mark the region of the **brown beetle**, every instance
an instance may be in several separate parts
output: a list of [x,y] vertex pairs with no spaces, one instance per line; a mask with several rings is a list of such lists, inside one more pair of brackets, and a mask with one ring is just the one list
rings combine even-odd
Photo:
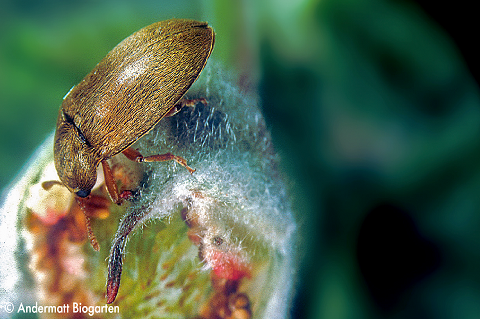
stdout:
[[121,152],[136,162],[174,160],[187,168],[191,172],[195,171],[188,167],[184,159],[169,153],[146,157],[128,147],[152,129],[163,117],[175,114],[183,105],[180,101],[188,89],[195,81],[206,64],[214,45],[214,31],[206,23],[192,20],[172,19],[150,25],[136,32],[122,41],[77,85],[71,89],[64,98],[58,117],[54,142],[54,158],[56,170],[61,181],[69,190],[81,198],[87,197],[96,182],[97,166],[102,163],[107,188],[113,201],[120,204],[124,196],[118,193],[107,159]]

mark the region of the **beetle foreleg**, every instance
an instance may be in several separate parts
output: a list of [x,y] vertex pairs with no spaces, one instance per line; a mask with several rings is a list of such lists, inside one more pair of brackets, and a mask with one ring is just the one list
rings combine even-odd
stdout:
[[[192,174],[195,170],[188,166],[186,160],[182,157],[173,154],[169,152],[164,154],[154,155],[144,157],[141,153],[136,150],[132,148],[128,148],[122,152],[127,158],[133,161],[138,162],[149,162],[168,161],[173,160],[184,167]],[[103,165],[103,160],[102,163]]]
[[117,205],[121,205],[124,199],[130,198],[132,196],[132,192],[128,190],[124,191],[120,194],[115,180],[111,169],[107,161],[103,160],[101,161],[105,179],[105,184],[108,192],[113,202],[117,204]]

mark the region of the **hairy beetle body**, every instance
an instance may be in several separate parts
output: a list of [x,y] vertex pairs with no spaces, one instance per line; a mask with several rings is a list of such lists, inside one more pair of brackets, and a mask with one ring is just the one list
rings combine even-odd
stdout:
[[145,134],[173,108],[197,78],[205,65],[214,45],[214,31],[204,22],[173,19],[152,24],[136,32],[122,41],[77,85],[65,96],[59,112],[54,144],[54,159],[57,172],[62,183],[71,191],[82,197],[87,197],[96,180],[96,167],[103,161],[123,151]]

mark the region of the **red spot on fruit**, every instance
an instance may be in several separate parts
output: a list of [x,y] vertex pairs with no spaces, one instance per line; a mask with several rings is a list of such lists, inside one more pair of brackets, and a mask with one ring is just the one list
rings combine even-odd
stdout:
[[230,280],[238,280],[244,277],[250,277],[250,268],[248,264],[238,256],[231,252],[227,252],[219,251],[215,250],[210,253],[208,257],[208,261],[212,268],[214,272],[218,277],[223,278]]

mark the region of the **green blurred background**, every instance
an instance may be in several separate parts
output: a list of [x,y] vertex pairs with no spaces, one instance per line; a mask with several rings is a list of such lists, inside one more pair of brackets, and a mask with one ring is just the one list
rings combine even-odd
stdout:
[[478,25],[474,7],[466,2],[444,4],[422,1],[351,0],[179,1],[120,0],[113,1],[12,1],[1,0],[0,8],[0,185],[5,188],[36,148],[54,128],[59,105],[66,92],[83,78],[110,49],[134,31],[153,22],[174,17],[207,20],[215,29],[217,36],[213,58],[235,67],[243,74],[240,84],[246,87],[258,82],[265,115],[276,145],[282,157],[299,226],[299,277],[292,309],[292,318],[480,318],[480,196],[480,145],[477,141],[480,131],[480,102],[477,82],[478,76]]

